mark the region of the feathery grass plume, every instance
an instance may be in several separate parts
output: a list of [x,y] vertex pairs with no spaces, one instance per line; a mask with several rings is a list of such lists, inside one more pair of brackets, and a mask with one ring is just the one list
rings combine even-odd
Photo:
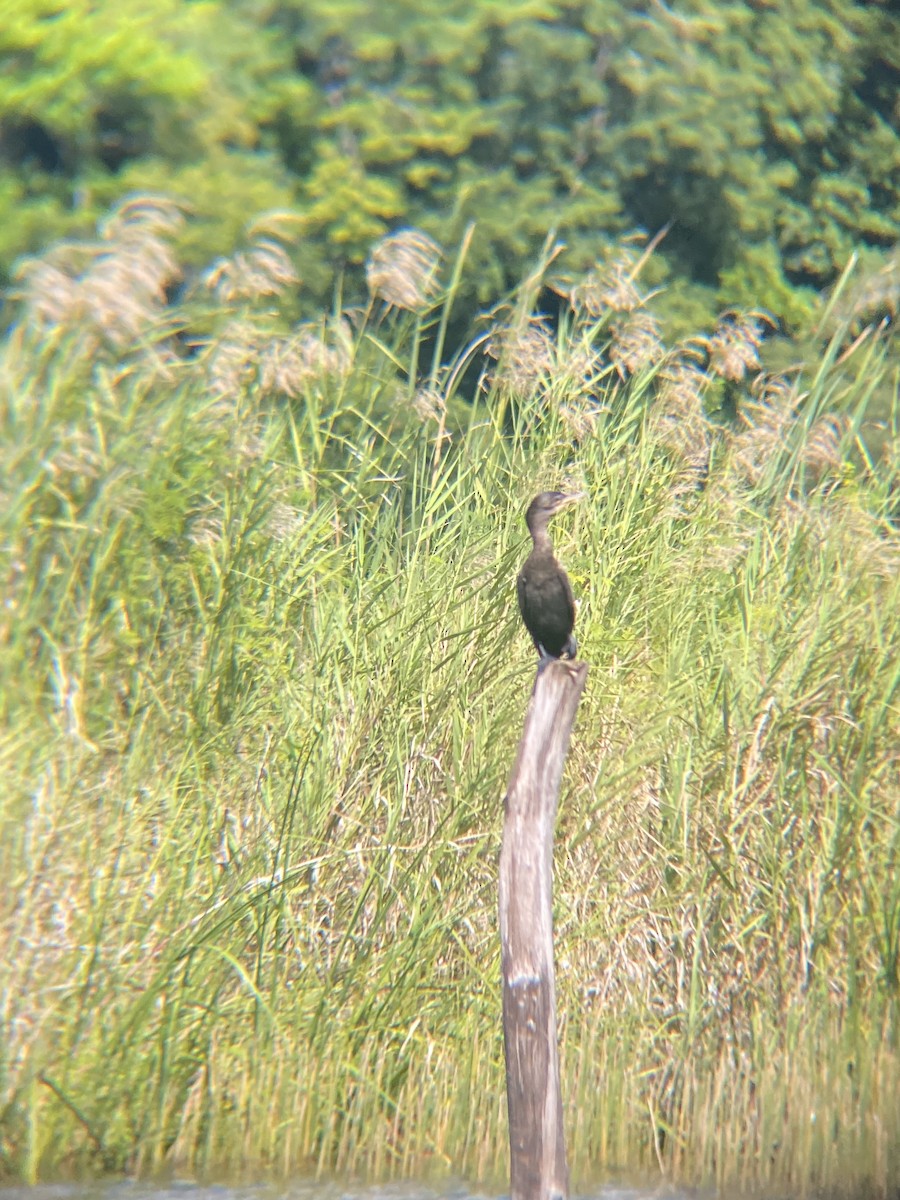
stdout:
[[383,300],[388,306],[418,312],[427,308],[438,290],[437,277],[442,258],[442,248],[428,235],[416,229],[406,229],[382,238],[373,248],[366,265],[366,279],[371,298]]
[[180,270],[169,240],[184,221],[180,207],[167,198],[137,195],[124,200],[100,226],[100,239],[95,242],[68,242],[52,248],[42,256],[23,261],[16,274],[24,283],[19,292],[27,320],[41,330],[52,328],[81,329],[89,346],[103,339],[112,347],[121,348],[147,330],[160,317],[166,298],[166,286],[179,276]]
[[52,477],[59,479],[60,475],[69,476],[75,475],[92,480],[99,478],[103,467],[103,457],[98,448],[93,437],[85,430],[76,428],[62,433],[59,448],[51,458],[46,460],[46,466]]
[[288,223],[298,220],[292,213],[274,212],[254,221],[247,229],[247,237],[251,244],[248,249],[240,251],[229,257],[220,258],[203,276],[204,285],[222,304],[230,304],[237,300],[253,300],[284,295],[289,289],[297,286],[300,280],[286,247],[294,238]]
[[412,401],[414,410],[424,423],[435,422],[442,424],[446,416],[446,399],[439,388],[427,385],[417,389]]
[[260,324],[243,318],[235,318],[228,322],[218,336],[209,344],[203,367],[212,393],[223,400],[236,401],[254,385],[264,394],[278,394],[296,398],[315,380],[344,377],[350,369],[353,358],[352,330],[345,319],[303,323],[287,335],[273,335]]
[[814,483],[820,483],[828,476],[839,475],[843,468],[845,460],[842,451],[843,442],[849,426],[847,418],[843,414],[825,413],[817,417],[808,431],[801,452],[801,458]]
[[101,237],[110,250],[99,254],[85,282],[94,318],[101,327],[109,340],[120,346],[146,329],[151,322],[159,317],[166,302],[166,287],[181,274],[171,243],[184,221],[180,207],[167,197],[136,195],[120,204],[101,225]]
[[208,355],[205,361],[205,368],[210,389],[214,395],[225,401],[237,400],[251,387],[257,376],[258,362],[265,337],[253,322],[244,319],[236,318],[228,322],[208,348]]
[[553,374],[556,360],[553,341],[546,318],[532,315],[514,325],[497,327],[485,344],[485,354],[497,362],[492,378],[495,383],[506,390],[520,396],[533,395],[541,385],[546,383]]
[[303,519],[303,511],[296,506],[284,501],[276,501],[272,507],[265,525],[266,532],[274,541],[281,542],[287,541],[302,527]]
[[557,407],[559,418],[563,426],[575,440],[580,441],[595,435],[601,420],[609,411],[609,407],[588,396],[576,396],[569,400],[563,400]]
[[757,372],[762,368],[758,351],[765,337],[764,324],[772,325],[771,319],[762,312],[741,312],[730,310],[720,316],[715,330],[706,343],[709,356],[709,369],[715,374],[729,381],[738,382],[744,379],[749,372]]
[[682,461],[689,472],[695,474],[705,470],[708,464],[710,447],[710,426],[704,410],[704,395],[709,386],[709,377],[700,365],[702,350],[694,342],[686,342],[668,356],[659,371],[657,391],[650,413],[649,427],[651,434],[658,443]]
[[640,307],[650,296],[640,290],[635,282],[641,270],[658,242],[657,237],[638,252],[635,244],[644,241],[643,235],[637,235],[611,248],[606,255],[569,293],[570,304],[575,311],[585,313],[589,318],[596,319],[608,312],[629,313]]
[[601,352],[586,338],[579,338],[571,331],[568,336],[560,340],[554,348],[552,371],[552,389],[561,402],[583,398],[595,398],[603,381],[610,373],[610,369]]
[[352,361],[352,333],[346,320],[341,319],[324,324],[311,322],[300,326],[289,335],[271,337],[262,345],[259,355],[259,384],[264,393],[279,393],[296,399],[312,381],[328,378],[342,379],[349,371]]
[[221,511],[211,510],[194,514],[188,521],[186,535],[189,541],[194,545],[208,548],[216,545],[222,541],[224,530],[224,526]]
[[739,415],[742,430],[731,437],[732,460],[740,473],[751,485],[759,482],[772,455],[781,450],[795,417],[797,395],[795,386],[785,375],[759,373],[751,383],[751,398],[741,404]]
[[136,193],[128,197],[112,209],[109,215],[101,222],[100,231],[103,239],[115,245],[139,245],[148,257],[156,254],[158,274],[171,268],[169,241],[180,231],[184,223],[184,211],[182,206],[168,196]]
[[666,356],[656,378],[656,394],[650,409],[647,434],[672,460],[675,470],[667,485],[668,502],[658,514],[663,521],[682,514],[684,505],[696,496],[708,474],[712,442],[712,431],[704,410],[704,394],[709,385],[708,376],[700,364],[705,355],[697,341],[690,340],[683,343]]
[[601,352],[576,324],[575,328],[562,331],[556,344],[551,347],[547,397],[563,425],[573,437],[580,441],[594,434],[602,417],[609,412],[607,380],[613,370]]
[[15,278],[23,282],[16,295],[23,307],[26,320],[41,329],[71,325],[87,315],[87,306],[83,303],[80,277],[93,256],[89,248],[70,244],[61,244],[50,249],[40,258],[27,259],[16,269]]
[[665,352],[658,320],[647,310],[639,308],[631,311],[625,319],[614,321],[611,326],[612,341],[609,351],[609,358],[615,365],[621,379],[636,374],[660,361]]

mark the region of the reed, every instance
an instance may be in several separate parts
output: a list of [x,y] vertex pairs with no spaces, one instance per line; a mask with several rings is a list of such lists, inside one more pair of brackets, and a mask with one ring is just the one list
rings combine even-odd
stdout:
[[[375,294],[367,312],[295,330],[273,313],[272,296],[291,272],[268,241],[253,271],[277,265],[259,296],[240,281],[249,257],[215,267],[208,291],[173,307],[155,284],[125,316],[91,301],[91,266],[79,268],[80,299],[61,315],[26,294],[3,348],[0,462],[4,603],[0,616],[0,808],[2,1011],[0,1171],[26,1181],[77,1172],[187,1170],[203,1174],[458,1176],[500,1185],[507,1167],[496,909],[501,799],[535,663],[515,611],[512,582],[524,546],[523,505],[539,487],[574,484],[592,497],[556,537],[579,598],[578,640],[591,668],[561,799],[555,889],[563,1083],[575,1185],[610,1171],[803,1192],[864,1186],[885,1197],[900,1172],[898,709],[898,542],[889,518],[897,481],[896,441],[874,460],[865,437],[873,414],[896,431],[896,390],[883,337],[833,338],[819,359],[742,395],[737,424],[709,419],[723,382],[700,342],[666,351],[656,330],[631,373],[607,307],[577,303],[555,335],[534,323],[528,278],[476,379],[484,328],[455,356],[433,356],[424,405],[419,364],[446,335],[458,269],[441,292],[433,253],[416,311],[386,309]],[[530,373],[519,350],[529,329],[541,361]]]

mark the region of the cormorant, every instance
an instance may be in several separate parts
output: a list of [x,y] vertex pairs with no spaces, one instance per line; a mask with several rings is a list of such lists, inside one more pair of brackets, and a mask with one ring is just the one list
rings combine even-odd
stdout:
[[523,621],[541,658],[576,657],[577,645],[572,633],[575,616],[574,596],[568,576],[555,557],[548,531],[549,520],[559,511],[582,498],[583,493],[544,492],[535,497],[528,508],[525,519],[533,541],[533,548],[517,576],[518,602]]

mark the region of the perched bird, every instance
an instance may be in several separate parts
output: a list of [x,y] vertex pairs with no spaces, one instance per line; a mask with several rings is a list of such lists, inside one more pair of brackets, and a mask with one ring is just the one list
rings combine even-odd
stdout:
[[533,548],[517,576],[518,603],[523,621],[541,658],[576,657],[577,645],[572,633],[575,616],[574,596],[568,576],[555,557],[548,531],[549,520],[559,511],[582,498],[583,493],[544,492],[535,497],[527,509],[525,520],[533,541]]

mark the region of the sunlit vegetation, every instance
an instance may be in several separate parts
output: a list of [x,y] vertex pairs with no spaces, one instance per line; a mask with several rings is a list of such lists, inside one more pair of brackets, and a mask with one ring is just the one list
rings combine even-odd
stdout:
[[263,0],[214,0],[200,5],[171,0],[70,1],[16,0],[0,24],[0,277],[10,275],[19,256],[61,236],[86,236],[109,204],[136,190],[163,190],[191,205],[195,219],[182,231],[179,255],[195,268],[235,249],[248,213],[293,206],[303,235],[294,252],[309,316],[330,302],[337,273],[354,303],[363,295],[362,266],[375,239],[412,223],[445,244],[457,244],[470,220],[478,222],[462,287],[478,303],[494,303],[515,283],[551,228],[567,243],[563,266],[575,279],[624,234],[669,229],[651,270],[671,286],[660,306],[671,320],[710,320],[727,305],[764,308],[794,332],[808,327],[819,291],[836,281],[852,251],[864,250],[869,273],[898,268],[896,246],[900,236],[899,15],[895,5],[842,0],[751,3],[746,0],[502,0]]
[[[900,712],[897,378],[884,327],[866,323],[856,302],[867,276],[851,266],[816,319],[816,355],[779,374],[763,370],[766,318],[736,310],[683,342],[668,345],[643,276],[653,268],[640,244],[623,242],[577,279],[562,280],[553,243],[504,306],[474,322],[463,346],[447,344],[475,234],[451,252],[414,230],[370,248],[368,303],[297,323],[292,221],[270,215],[172,299],[187,227],[176,203],[143,196],[111,212],[95,240],[62,244],[24,265],[0,364],[0,766],[1,958],[0,1171],[29,1181],[71,1171],[332,1172],[406,1178],[448,1173],[499,1184],[507,1164],[495,896],[502,798],[536,663],[515,609],[513,579],[527,541],[521,513],[537,489],[576,485],[590,500],[556,522],[555,539],[579,597],[578,639],[590,669],[561,797],[555,887],[559,1003],[568,1140],[576,1186],[610,1170],[790,1190],[859,1185],[887,1197],[900,1172]],[[561,298],[558,324],[535,305],[550,286]]]

